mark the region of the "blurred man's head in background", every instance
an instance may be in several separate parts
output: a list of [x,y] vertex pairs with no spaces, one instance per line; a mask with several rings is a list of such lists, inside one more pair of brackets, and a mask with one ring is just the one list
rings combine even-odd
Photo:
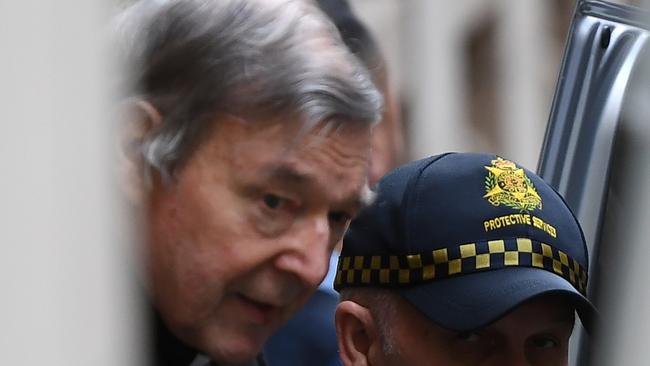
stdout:
[[580,226],[561,196],[539,177],[513,162],[494,155],[470,153],[451,153],[420,160],[398,168],[382,179],[377,188],[376,200],[353,221],[345,237],[335,283],[342,296],[335,315],[341,357],[345,365],[530,365],[565,366],[568,359],[568,341],[573,329],[575,310],[585,325],[592,326],[594,311],[586,297],[588,259],[585,241]]
[[304,302],[324,277],[331,251],[363,203],[367,179],[371,126],[381,115],[382,98],[364,67],[347,50],[335,29],[311,2],[294,0],[194,0],[186,1],[140,1],[124,11],[117,24],[128,60],[131,89],[127,106],[130,112],[123,129],[124,171],[130,182],[129,196],[144,214],[149,295],[166,326],[184,343],[218,361],[240,364],[255,357],[266,338]]
[[399,97],[391,82],[388,72],[388,66],[379,44],[369,30],[353,12],[348,1],[344,0],[317,0],[318,4],[325,13],[332,20],[339,31],[344,42],[352,53],[358,57],[370,72],[374,82],[381,92],[384,98],[385,105],[382,117],[373,132],[369,184],[373,185],[385,174],[399,164],[404,158],[404,134]]

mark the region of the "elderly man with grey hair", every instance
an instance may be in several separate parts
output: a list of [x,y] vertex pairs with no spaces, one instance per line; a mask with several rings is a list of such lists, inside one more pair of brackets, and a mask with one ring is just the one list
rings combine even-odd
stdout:
[[365,201],[371,128],[382,112],[382,98],[358,60],[345,49],[336,30],[311,2],[294,0],[171,0],[137,2],[123,11],[116,21],[121,46],[129,60],[128,74],[131,86],[126,105],[129,112],[121,132],[123,151],[121,164],[127,182],[125,192],[136,211],[141,212],[147,293],[155,320],[153,365],[252,365],[263,362],[257,356],[267,337],[301,307],[326,274],[330,254]]

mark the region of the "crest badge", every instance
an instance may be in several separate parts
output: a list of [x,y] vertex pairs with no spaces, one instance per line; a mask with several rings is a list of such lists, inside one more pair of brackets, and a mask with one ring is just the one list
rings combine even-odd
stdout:
[[485,179],[485,186],[486,194],[482,197],[495,206],[503,205],[521,211],[532,211],[535,209],[542,209],[542,201],[533,184],[523,169],[518,167],[513,162],[497,157],[497,159],[491,161],[492,166],[484,166],[488,173]]

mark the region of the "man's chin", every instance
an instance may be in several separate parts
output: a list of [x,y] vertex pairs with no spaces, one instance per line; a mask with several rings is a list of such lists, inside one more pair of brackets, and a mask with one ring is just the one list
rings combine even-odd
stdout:
[[264,343],[268,337],[262,337],[230,336],[223,334],[214,338],[203,348],[208,356],[212,359],[222,364],[235,366],[248,364],[257,357],[261,351]]

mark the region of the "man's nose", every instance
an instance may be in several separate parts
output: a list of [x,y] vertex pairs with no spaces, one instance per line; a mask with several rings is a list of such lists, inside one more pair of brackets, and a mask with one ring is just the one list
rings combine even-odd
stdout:
[[307,286],[315,288],[319,285],[327,273],[329,266],[329,261],[332,251],[332,245],[330,245],[330,232],[329,221],[326,214],[306,218],[295,224],[292,232],[287,239],[287,247],[281,255],[276,259],[276,266],[281,270],[292,273],[296,276]]

